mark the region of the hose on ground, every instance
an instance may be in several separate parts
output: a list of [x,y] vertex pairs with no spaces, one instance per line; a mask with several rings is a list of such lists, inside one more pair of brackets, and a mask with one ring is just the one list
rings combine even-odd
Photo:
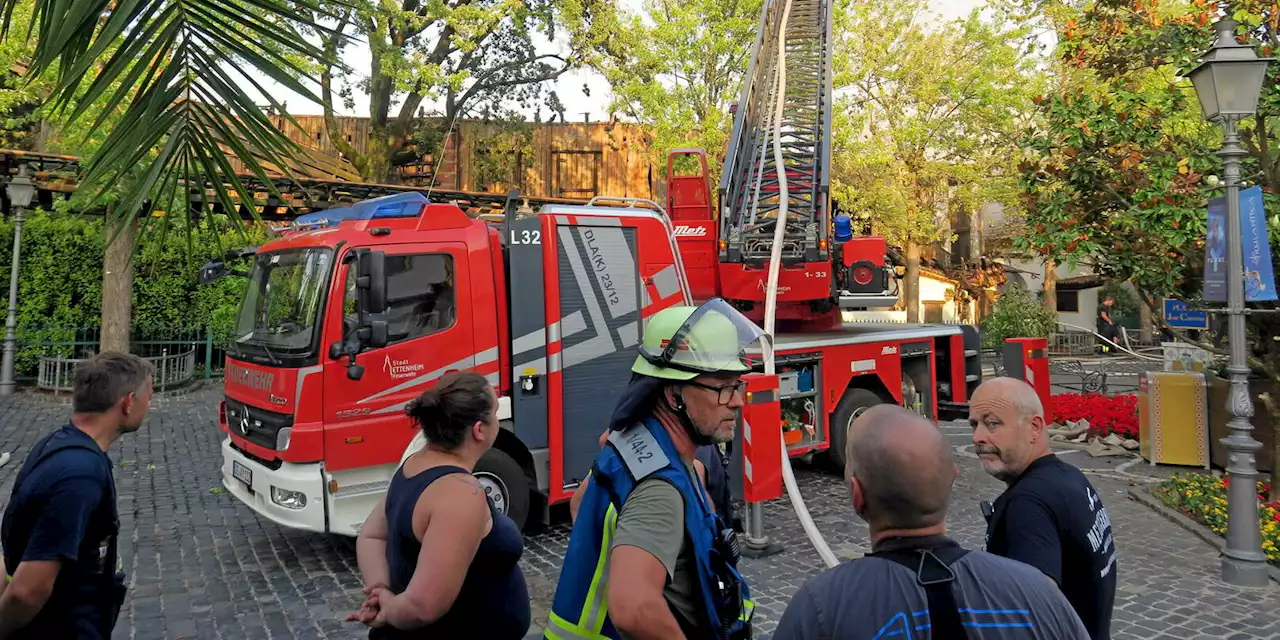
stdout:
[[[774,147],[775,168],[779,182],[779,205],[769,266],[765,305],[764,331],[772,337],[775,333],[777,284],[780,273],[781,251],[783,243],[788,206],[788,185],[781,140],[783,111],[786,88],[785,50],[787,25],[791,7],[791,0],[785,0],[778,31],[777,50],[777,75],[771,139]],[[828,567],[835,567],[839,562],[816,527],[799,491],[794,475],[788,450],[784,444],[781,451],[783,478],[791,503],[808,537]],[[775,371],[775,361],[772,345],[766,342],[763,354],[766,375],[773,375]]]

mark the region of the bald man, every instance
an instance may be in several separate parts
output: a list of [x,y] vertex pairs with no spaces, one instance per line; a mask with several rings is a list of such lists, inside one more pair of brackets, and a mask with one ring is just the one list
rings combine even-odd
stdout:
[[888,404],[870,408],[851,425],[847,442],[845,475],[855,512],[869,525],[872,554],[825,571],[802,586],[791,600],[773,636],[777,640],[900,637],[922,639],[1086,639],[1088,633],[1062,594],[1032,567],[980,551],[967,551],[945,535],[945,517],[957,471],[950,446],[936,427],[913,412]]
[[996,502],[988,519],[986,551],[1031,565],[1054,580],[1083,621],[1093,640],[1108,639],[1116,588],[1117,559],[1109,516],[1096,490],[1080,470],[1058,458],[1050,449],[1044,410],[1034,389],[1024,381],[1006,377],[990,379],[979,386],[969,401],[973,443],[984,471],[1008,485]]

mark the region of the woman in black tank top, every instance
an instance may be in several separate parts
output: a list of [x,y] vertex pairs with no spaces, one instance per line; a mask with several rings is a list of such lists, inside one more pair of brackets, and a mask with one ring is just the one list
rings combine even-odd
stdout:
[[523,550],[523,536],[513,522],[494,508],[471,473],[477,460],[490,448],[498,435],[497,395],[483,377],[473,373],[453,373],[408,405],[407,413],[423,430],[428,446],[408,458],[393,476],[388,492],[363,525],[357,541],[357,559],[366,587],[362,610],[348,617],[371,626],[370,639],[385,640],[406,638],[512,640],[523,638],[531,625],[531,609],[526,583],[518,563]]

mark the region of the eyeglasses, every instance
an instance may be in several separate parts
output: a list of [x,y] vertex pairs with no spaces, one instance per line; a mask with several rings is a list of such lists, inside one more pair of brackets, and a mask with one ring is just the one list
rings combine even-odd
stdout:
[[690,380],[687,384],[709,390],[718,392],[718,403],[721,405],[727,405],[732,400],[734,393],[744,393],[746,382],[740,379],[734,383],[724,386],[712,386]]

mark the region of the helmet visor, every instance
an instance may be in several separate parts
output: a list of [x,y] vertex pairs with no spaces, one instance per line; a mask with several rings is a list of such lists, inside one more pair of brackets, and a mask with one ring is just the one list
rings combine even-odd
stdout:
[[695,310],[677,331],[658,348],[641,346],[640,354],[653,365],[696,373],[735,372],[744,373],[752,369],[746,355],[748,347],[758,341],[773,341],[763,330],[722,299],[716,298],[708,301]]

